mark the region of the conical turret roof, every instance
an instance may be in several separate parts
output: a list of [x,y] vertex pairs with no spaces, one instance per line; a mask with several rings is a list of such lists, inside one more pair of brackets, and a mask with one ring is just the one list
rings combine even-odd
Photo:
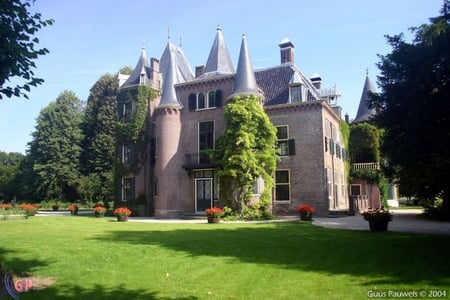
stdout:
[[238,62],[236,75],[232,92],[232,96],[237,95],[260,95],[256,81],[248,49],[247,42],[245,34],[243,34],[241,45],[240,53]]
[[369,108],[369,94],[372,93],[376,93],[376,90],[369,77],[368,73],[367,71],[363,91],[360,100],[360,101],[356,117],[355,118],[352,122],[353,123],[368,121],[371,117],[375,115],[375,109],[371,108]]
[[158,107],[165,107],[169,106],[174,107],[180,107],[181,105],[176,94],[174,85],[176,84],[185,82],[194,79],[188,62],[182,50],[169,41],[160,59],[160,69],[162,76],[162,80],[161,99]]
[[[131,74],[125,82],[121,87],[125,87],[127,86],[144,84],[146,85],[150,83],[150,66],[146,56],[145,48],[143,45],[141,52],[141,54],[136,65],[136,66]],[[140,79],[143,78],[143,81]]]
[[229,74],[233,74],[235,71],[226,45],[223,36],[222,31],[220,26],[218,26],[216,36],[210,51],[210,53],[206,64],[204,74],[200,77],[208,77],[218,75]]

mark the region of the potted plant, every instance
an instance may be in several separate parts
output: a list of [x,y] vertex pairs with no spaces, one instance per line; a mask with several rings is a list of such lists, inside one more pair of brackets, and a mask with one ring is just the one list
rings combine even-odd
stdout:
[[78,213],[79,209],[77,205],[73,204],[69,205],[67,209],[69,210],[71,215],[78,215]]
[[369,227],[370,231],[387,231],[388,227],[388,223],[393,220],[393,215],[387,210],[384,209],[384,207],[380,207],[382,208],[378,208],[374,209],[370,208],[362,213],[362,217],[363,216],[365,220],[369,222]]
[[18,206],[25,212],[25,218],[28,218],[30,216],[34,216],[39,207],[37,205],[29,204],[22,204]]
[[297,208],[298,213],[299,211],[300,219],[303,220],[310,221],[312,220],[312,216],[315,210],[314,208],[308,205],[299,205]]
[[59,205],[58,204],[54,204],[53,206],[52,204],[52,210],[54,211],[58,211],[59,209]]
[[95,217],[100,218],[102,218],[106,212],[107,210],[107,208],[101,205],[97,205],[97,203],[93,208],[94,213]]
[[130,209],[126,207],[118,207],[120,208],[116,208],[113,213],[117,216],[117,221],[121,222],[125,222],[128,221],[128,216],[132,213]]
[[224,212],[221,208],[217,207],[213,207],[205,210],[205,212],[207,216],[208,223],[219,223],[220,221],[221,216],[225,213]]

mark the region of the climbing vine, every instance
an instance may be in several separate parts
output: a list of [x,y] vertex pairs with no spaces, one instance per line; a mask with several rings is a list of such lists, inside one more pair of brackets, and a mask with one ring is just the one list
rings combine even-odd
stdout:
[[[119,91],[117,98],[118,105],[119,119],[117,126],[118,137],[117,138],[118,146],[127,145],[132,149],[131,160],[127,164],[119,163],[116,169],[119,176],[128,173],[137,173],[141,167],[141,163],[145,160],[150,137],[150,122],[148,112],[148,107],[149,101],[157,97],[157,91],[150,87],[146,86],[134,86]],[[124,107],[127,105],[132,108],[130,114],[125,117]]]
[[123,115],[124,104],[129,104],[133,107],[131,115],[128,119],[119,118],[120,120],[117,127],[119,136],[119,141],[137,141],[141,135],[147,118],[148,107],[149,99],[154,99],[158,93],[153,88],[146,86],[135,86],[133,87],[124,89],[120,91],[117,97],[117,101],[119,106],[119,115]]

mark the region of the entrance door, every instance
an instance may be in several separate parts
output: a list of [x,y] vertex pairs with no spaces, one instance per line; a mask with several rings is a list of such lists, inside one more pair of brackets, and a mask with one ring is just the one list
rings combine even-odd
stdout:
[[212,192],[212,178],[208,178],[204,179],[196,179],[196,211],[199,212],[204,212],[204,210],[211,207],[212,205],[212,197],[213,193]]

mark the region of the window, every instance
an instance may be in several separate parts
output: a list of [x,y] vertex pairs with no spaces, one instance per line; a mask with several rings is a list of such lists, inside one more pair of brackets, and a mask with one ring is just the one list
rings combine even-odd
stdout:
[[214,149],[214,121],[207,121],[205,122],[200,122],[199,125],[199,147],[198,147],[200,155],[199,157],[200,161],[199,163],[209,163],[209,157],[206,156],[201,154],[202,150],[213,149]]
[[206,106],[205,98],[205,94],[203,92],[199,92],[201,93],[198,93],[197,98],[197,109],[204,109]]
[[328,198],[331,199],[332,199],[333,196],[332,191],[332,170],[328,168],[326,168],[326,174],[327,184]]
[[289,130],[287,125],[282,125],[284,126],[277,126],[277,144],[280,150],[280,156],[286,156],[295,155],[295,140],[291,139],[289,139]]
[[191,93],[188,97],[188,106],[189,110],[193,111],[194,110],[199,110],[211,108],[220,107],[222,106],[222,91],[220,90],[210,90],[208,93],[200,92],[197,94]]
[[211,108],[216,106],[216,91],[214,90],[208,92],[208,107]]
[[132,194],[133,192],[133,186],[132,188],[133,182],[133,178],[122,178],[122,201],[125,202],[133,200]]
[[132,109],[132,103],[130,102],[126,102],[128,103],[123,103],[122,108],[122,112],[121,121],[123,122],[127,122],[131,121]]
[[132,150],[131,149],[131,145],[127,144],[123,144],[122,147],[122,163],[125,165],[127,165],[131,163],[131,158],[132,158],[131,154]]
[[291,99],[291,103],[297,102],[301,102],[302,100],[302,86],[300,85],[292,85],[291,87],[290,85]]
[[289,170],[277,170],[275,173],[275,200],[278,201],[290,201],[290,181]]

